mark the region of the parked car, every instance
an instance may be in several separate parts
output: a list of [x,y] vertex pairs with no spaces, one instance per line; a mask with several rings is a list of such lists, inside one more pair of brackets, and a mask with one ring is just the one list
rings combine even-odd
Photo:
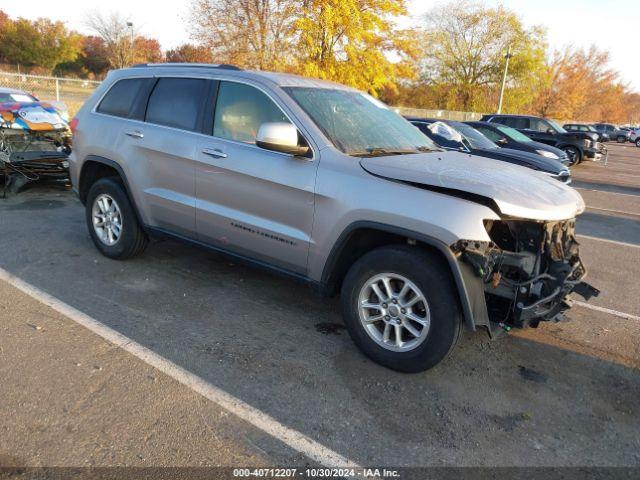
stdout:
[[475,121],[466,123],[474,128],[500,147],[524,151],[535,154],[541,155],[550,159],[559,161],[566,166],[570,166],[570,160],[566,152],[550,145],[535,141],[522,133],[512,128],[499,124],[486,122]]
[[468,152],[475,156],[481,156],[529,168],[538,171],[567,184],[571,183],[571,177],[569,168],[561,163],[558,159],[551,159],[541,155],[514,149],[500,147],[471,126],[460,122],[439,120],[426,118],[405,117],[442,148],[449,150]]
[[18,191],[24,184],[43,178],[54,179],[68,179],[68,166],[67,157],[71,147],[70,132],[64,117],[65,110],[48,102],[41,102],[34,96],[20,90],[5,88],[0,88],[0,178],[4,190]]
[[596,123],[598,124],[593,124],[593,128],[600,133],[608,136],[611,140],[615,140],[619,143],[626,143],[629,139],[628,132],[616,126],[611,124],[601,123]]
[[[567,297],[572,291],[588,299],[599,292],[582,281],[586,273],[575,237],[575,218],[586,209],[579,192],[541,173],[467,153],[444,151],[386,105],[362,92],[330,82],[277,73],[243,71],[227,66],[172,64],[150,65],[111,72],[73,118],[74,146],[70,161],[73,187],[84,205],[88,230],[97,249],[108,258],[123,259],[142,254],[150,236],[166,236],[201,246],[295,277],[330,295],[340,292],[344,321],[353,340],[370,358],[393,369],[414,373],[434,366],[451,352],[464,329],[538,326],[539,321],[558,320],[570,304]],[[203,317],[216,322],[213,312],[202,312]],[[243,322],[242,331],[251,330],[251,323]]]
[[507,125],[520,131],[536,141],[554,146],[566,152],[573,164],[577,164],[584,160],[600,161],[608,155],[605,147],[598,141],[596,134],[585,132],[568,132],[552,120],[533,116],[491,114],[482,116],[482,121]]
[[640,128],[636,128],[638,129],[630,129],[628,138],[629,142],[636,144],[636,146],[640,147]]
[[611,139],[608,133],[604,131],[597,131],[594,127],[590,125],[578,124],[564,124],[563,127],[566,130],[570,132],[585,132],[596,133],[598,142],[607,142],[611,140]]

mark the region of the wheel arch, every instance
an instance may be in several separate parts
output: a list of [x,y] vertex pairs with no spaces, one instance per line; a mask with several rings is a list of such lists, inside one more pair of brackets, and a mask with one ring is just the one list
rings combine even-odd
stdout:
[[332,295],[339,291],[340,286],[350,266],[361,256],[375,248],[392,244],[407,243],[431,250],[439,255],[447,264],[453,280],[455,284],[463,314],[466,327],[475,332],[477,324],[489,326],[489,321],[484,293],[484,288],[480,279],[472,273],[471,268],[457,259],[448,245],[435,238],[414,231],[391,225],[367,221],[359,221],[351,224],[343,231],[333,247],[325,263],[320,284],[325,294]]
[[122,183],[138,221],[141,226],[145,225],[136,204],[135,199],[130,188],[127,176],[121,165],[113,160],[103,157],[94,155],[90,155],[85,158],[79,175],[78,188],[78,197],[84,205],[90,189],[93,184],[101,178],[110,177],[118,177]]

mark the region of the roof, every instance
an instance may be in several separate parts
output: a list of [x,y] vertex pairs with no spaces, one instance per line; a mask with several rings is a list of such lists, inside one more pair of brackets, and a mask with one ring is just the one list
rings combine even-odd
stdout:
[[150,70],[156,73],[175,73],[178,69],[181,73],[190,72],[202,74],[203,71],[209,71],[213,74],[229,76],[248,79],[261,79],[266,80],[275,85],[281,87],[293,87],[326,88],[357,91],[355,89],[333,82],[290,74],[261,71],[249,71],[241,70],[231,65],[176,63],[160,64],[145,64],[137,65],[128,69],[121,70],[118,72],[133,72],[140,73]]

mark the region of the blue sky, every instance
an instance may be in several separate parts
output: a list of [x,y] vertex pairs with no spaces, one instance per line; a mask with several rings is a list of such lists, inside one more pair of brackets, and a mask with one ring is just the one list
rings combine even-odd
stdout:
[[[612,66],[622,74],[624,80],[640,92],[640,41],[638,31],[640,27],[640,1],[634,0],[485,0],[485,4],[494,5],[501,4],[517,12],[526,25],[541,25],[546,27],[550,46],[560,48],[568,44],[585,47],[593,44],[611,52]],[[0,7],[12,17],[19,16],[30,18],[41,16],[64,21],[71,28],[86,32],[83,22],[87,12],[96,10],[104,12],[115,10],[130,18],[144,34],[158,38],[164,48],[170,48],[190,39],[186,28],[189,1],[165,2],[154,0],[85,0],[81,2],[71,1],[33,0],[2,0]],[[419,21],[421,15],[440,2],[433,0],[409,0],[411,18],[402,23],[408,26]]]

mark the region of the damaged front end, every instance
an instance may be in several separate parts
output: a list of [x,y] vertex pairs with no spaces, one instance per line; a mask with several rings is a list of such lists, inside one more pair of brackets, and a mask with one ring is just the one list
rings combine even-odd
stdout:
[[68,179],[68,156],[71,151],[71,133],[66,122],[52,105],[42,102],[0,102],[0,176],[4,178],[4,188],[16,191],[26,183],[42,179]]
[[579,245],[575,236],[575,219],[551,222],[515,220],[485,221],[485,227],[492,242],[479,242],[459,241],[451,248],[482,283],[489,320],[504,327],[537,327],[540,321],[561,320],[563,313],[571,304],[568,295],[573,292],[578,294],[587,300],[599,294],[598,290],[583,281],[587,271],[579,256]]

